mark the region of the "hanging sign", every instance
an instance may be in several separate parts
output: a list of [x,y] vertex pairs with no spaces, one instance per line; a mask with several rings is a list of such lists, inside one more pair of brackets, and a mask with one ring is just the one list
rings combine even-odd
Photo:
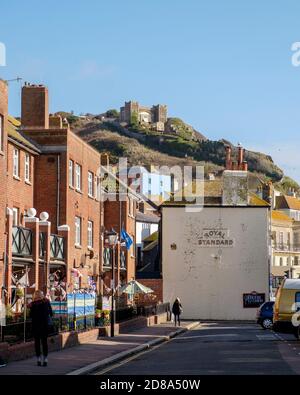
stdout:
[[261,306],[265,301],[265,293],[258,293],[254,291],[251,293],[244,293],[243,296],[243,307],[246,308],[257,308]]

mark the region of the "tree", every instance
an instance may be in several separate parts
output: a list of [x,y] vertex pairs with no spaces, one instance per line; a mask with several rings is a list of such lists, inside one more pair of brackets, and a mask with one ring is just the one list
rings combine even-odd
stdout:
[[119,118],[119,112],[115,109],[111,109],[106,112],[106,117],[109,118]]

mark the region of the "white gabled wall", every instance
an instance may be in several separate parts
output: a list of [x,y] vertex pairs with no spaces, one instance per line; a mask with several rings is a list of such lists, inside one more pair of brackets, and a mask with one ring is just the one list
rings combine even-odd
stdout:
[[[205,207],[201,212],[187,213],[184,207],[162,207],[162,257],[164,301],[173,301],[177,296],[181,299],[183,306],[183,318],[207,319],[242,320],[255,319],[256,308],[243,308],[243,293],[250,293],[254,291],[265,294],[268,301],[269,295],[269,250],[268,246],[269,232],[269,212],[267,208],[238,207]],[[203,247],[198,244],[204,228],[217,229],[221,228],[225,229],[225,239],[234,241],[233,247]]]

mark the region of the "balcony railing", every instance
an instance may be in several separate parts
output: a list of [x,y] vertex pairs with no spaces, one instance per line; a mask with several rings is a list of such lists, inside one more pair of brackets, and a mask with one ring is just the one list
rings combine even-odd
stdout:
[[18,226],[14,226],[12,230],[12,251],[13,255],[17,256],[21,256],[25,257],[32,256],[32,231],[29,229]]
[[39,237],[39,246],[40,258],[43,258],[45,256],[46,248],[46,234],[42,232],[40,232]]
[[300,252],[300,244],[296,244],[282,243],[273,243],[273,245],[272,246],[275,251],[290,252]]
[[120,269],[122,270],[126,270],[126,255],[125,251],[121,250],[120,253]]
[[[107,247],[105,247],[103,251],[103,267],[107,269],[110,268],[112,268],[113,252],[111,248]],[[121,271],[122,270],[126,270],[127,265],[126,264],[126,255],[125,251],[121,250],[120,253],[120,262],[119,262]],[[115,266],[116,268],[116,264],[115,262]]]
[[64,260],[64,238],[60,236],[53,234],[51,234],[50,239],[50,255],[51,259],[60,260]]
[[110,268],[112,265],[112,256],[111,249],[107,247],[105,247],[103,251],[103,266],[107,268]]

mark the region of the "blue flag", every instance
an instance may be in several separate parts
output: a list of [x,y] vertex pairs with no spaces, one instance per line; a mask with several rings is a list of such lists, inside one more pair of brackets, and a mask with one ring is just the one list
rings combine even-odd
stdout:
[[130,248],[133,243],[133,241],[127,232],[123,229],[121,231],[121,237],[125,242],[127,251],[128,250],[130,249]]

